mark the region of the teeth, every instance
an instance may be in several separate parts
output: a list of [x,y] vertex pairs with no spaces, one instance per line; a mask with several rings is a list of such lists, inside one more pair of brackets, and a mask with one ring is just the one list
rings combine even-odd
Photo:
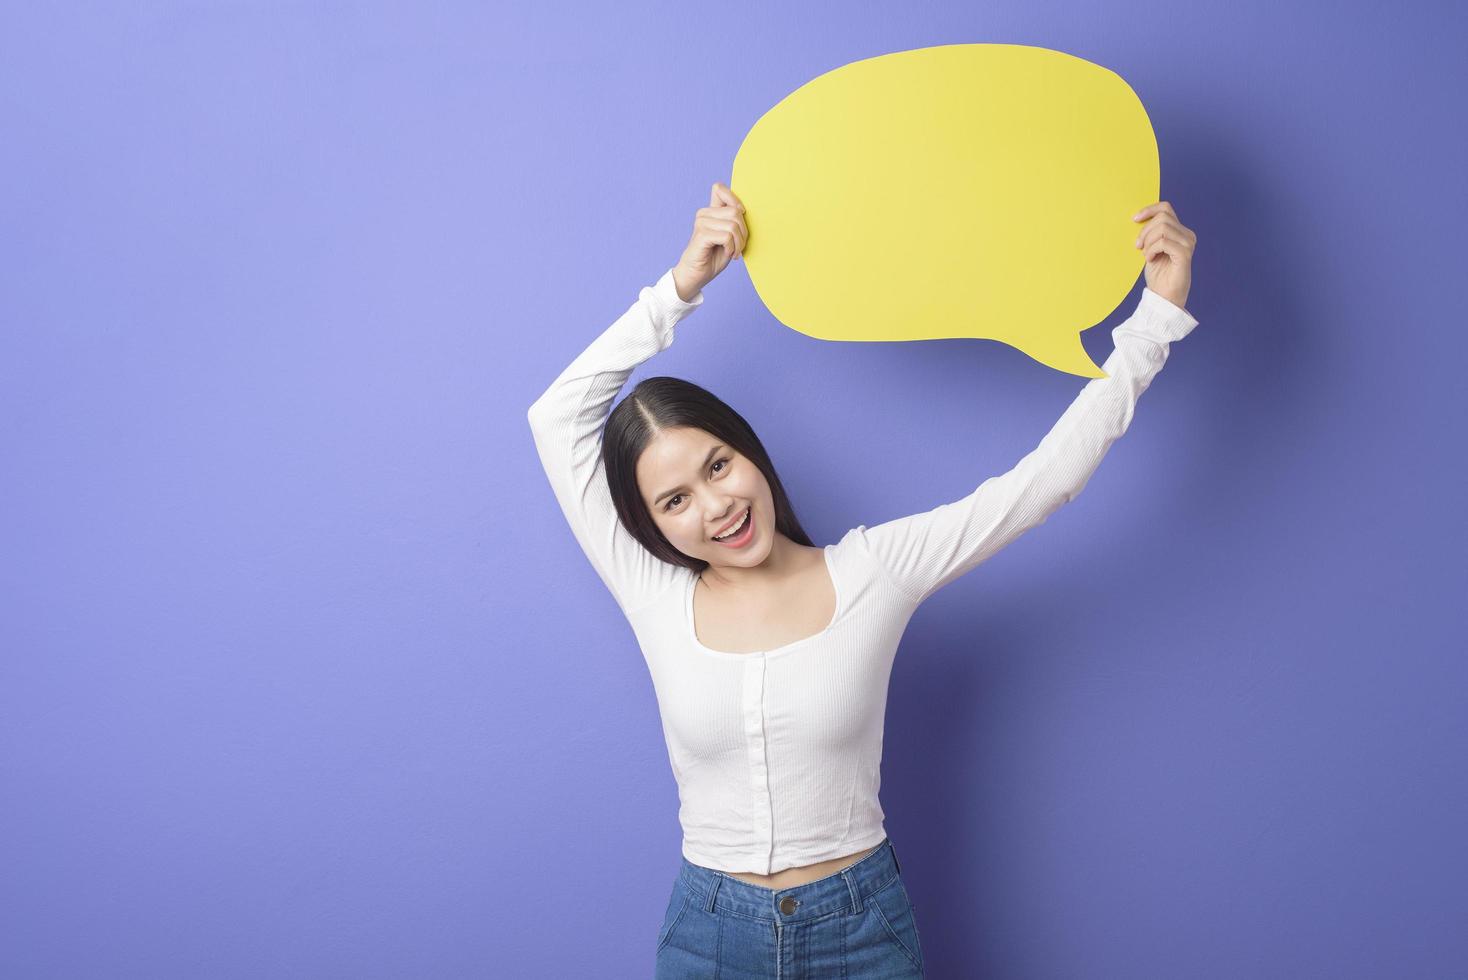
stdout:
[[724,540],[739,533],[747,522],[750,512],[748,508],[738,524],[728,532],[722,535],[715,536],[714,540]]

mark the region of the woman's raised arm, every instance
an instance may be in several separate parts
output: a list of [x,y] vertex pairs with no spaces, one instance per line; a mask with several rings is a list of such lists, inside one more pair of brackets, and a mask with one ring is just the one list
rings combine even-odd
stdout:
[[1134,314],[1111,331],[1115,348],[1102,367],[1109,377],[1090,380],[1040,444],[1007,473],[985,480],[972,494],[927,512],[900,518],[871,528],[859,527],[871,553],[915,605],[988,559],[1026,531],[1038,525],[1081,492],[1111,446],[1129,427],[1137,402],[1168,358],[1171,342],[1185,338],[1199,322],[1183,307],[1191,281],[1190,268],[1196,235],[1180,223],[1168,202],[1157,202],[1133,217],[1153,216],[1138,238],[1137,247],[1145,250],[1147,284]]
[[[730,222],[723,208],[712,207],[698,210],[693,237],[678,265],[665,272],[653,286],[643,287],[636,302],[572,361],[529,409],[528,418],[539,457],[560,506],[579,545],[624,612],[628,614],[650,601],[672,582],[679,568],[653,556],[620,523],[610,493],[601,456],[602,432],[614,400],[636,367],[672,344],[676,324],[703,303],[703,287],[743,249],[743,221]],[[721,185],[714,185],[715,202],[728,190]],[[731,235],[725,225],[736,228],[738,236]]]
[[1134,315],[1111,331],[1116,346],[1103,366],[1109,377],[1090,380],[1041,442],[1010,471],[985,480],[972,494],[928,511],[860,530],[873,554],[915,605],[988,559],[1026,531],[1038,525],[1081,492],[1111,446],[1128,428],[1138,400],[1167,359],[1170,342],[1186,336],[1198,322],[1186,312],[1146,289]]
[[612,502],[601,456],[602,431],[614,400],[635,368],[672,343],[675,325],[704,302],[701,290],[686,303],[679,297],[671,268],[652,286],[641,288],[638,300],[573,361],[528,410],[528,419],[539,456],[556,498],[580,547],[626,614],[650,600],[671,582],[676,567],[653,556],[622,527]]

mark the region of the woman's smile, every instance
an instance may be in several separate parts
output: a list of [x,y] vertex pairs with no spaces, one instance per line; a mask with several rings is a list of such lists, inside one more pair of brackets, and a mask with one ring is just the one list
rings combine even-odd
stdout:
[[[739,548],[748,544],[753,539],[754,523],[754,518],[752,506],[745,509],[743,518],[737,518],[734,525],[738,530],[723,538],[714,537],[714,541],[726,547]],[[742,526],[739,524],[742,519]]]

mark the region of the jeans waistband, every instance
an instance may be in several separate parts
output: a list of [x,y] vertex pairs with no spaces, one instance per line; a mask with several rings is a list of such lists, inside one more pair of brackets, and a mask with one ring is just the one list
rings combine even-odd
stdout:
[[679,880],[689,889],[694,901],[710,912],[717,910],[788,924],[821,917],[836,912],[861,913],[867,898],[890,884],[901,873],[890,838],[885,838],[874,851],[851,865],[824,878],[801,885],[775,890],[745,882],[724,872],[694,864],[683,857]]

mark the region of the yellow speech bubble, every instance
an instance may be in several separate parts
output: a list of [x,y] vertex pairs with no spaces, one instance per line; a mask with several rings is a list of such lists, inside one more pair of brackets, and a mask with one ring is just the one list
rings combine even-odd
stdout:
[[980,43],[946,45],[892,53],[844,65],[805,83],[764,114],[744,137],[729,182],[746,207],[747,244],[743,257],[758,295],[778,320],[803,334],[826,340],[889,341],[966,337],[998,340],[1057,370],[1091,378],[1107,376],[1088,356],[1078,334],[1102,321],[1127,296],[1145,262],[1134,242],[1142,226],[1130,217],[1160,196],[1159,156],[1153,128],[1137,95],[1118,74],[1080,58],[1036,46]]

